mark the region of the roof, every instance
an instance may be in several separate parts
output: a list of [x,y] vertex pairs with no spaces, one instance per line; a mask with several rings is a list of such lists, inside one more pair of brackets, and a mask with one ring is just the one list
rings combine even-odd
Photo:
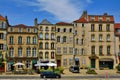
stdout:
[[17,24],[19,25],[14,25],[14,27],[25,28],[29,28],[27,27],[32,28],[36,28],[33,26],[29,26],[22,24]]
[[88,21],[83,17],[79,19],[74,21],[74,22],[81,23],[86,23]]
[[[114,17],[111,15],[88,15],[88,21],[99,22],[99,17],[101,17],[102,18],[100,22],[114,22]],[[109,19],[111,20],[107,21],[107,17],[111,18]],[[94,17],[94,20],[91,18]]]
[[0,14],[0,20],[6,21],[6,19],[2,16]]
[[56,25],[73,25],[71,23],[63,22],[60,22],[56,23]]
[[114,26],[114,28],[120,28],[120,23],[115,23]]
[[53,24],[46,19],[45,19],[39,24],[43,24],[46,25],[44,24],[49,25]]

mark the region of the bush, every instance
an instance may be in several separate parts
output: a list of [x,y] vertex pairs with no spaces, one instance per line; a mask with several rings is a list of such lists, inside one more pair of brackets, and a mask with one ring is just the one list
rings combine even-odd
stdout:
[[43,67],[41,70],[40,68],[40,73],[44,72],[45,70]]
[[89,66],[86,73],[89,74],[97,74],[95,70],[90,68]]
[[58,66],[58,71],[59,69],[60,73],[63,73],[64,69],[65,68],[59,67]]
[[119,72],[120,70],[120,63],[117,67],[116,65],[116,68]]

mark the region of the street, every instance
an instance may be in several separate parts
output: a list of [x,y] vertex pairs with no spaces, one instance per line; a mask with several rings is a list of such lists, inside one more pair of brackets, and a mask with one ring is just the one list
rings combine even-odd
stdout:
[[[0,79],[1,80],[27,80],[25,79],[36,80],[105,80],[105,77],[106,76],[94,75],[96,76],[91,75],[93,76],[62,76],[62,78],[58,79],[55,78],[55,79],[54,78],[50,79],[43,79],[39,77],[41,76],[37,75],[38,76],[34,75],[36,76],[30,75],[8,75],[2,76],[1,74]],[[109,76],[106,80],[119,80],[120,76],[114,76],[116,75],[112,76]]]

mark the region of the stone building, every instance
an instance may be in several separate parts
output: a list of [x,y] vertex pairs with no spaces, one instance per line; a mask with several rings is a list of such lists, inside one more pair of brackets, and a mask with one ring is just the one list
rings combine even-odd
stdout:
[[68,68],[72,65],[74,65],[74,55],[73,52],[74,54],[73,50],[74,46],[73,47],[73,43],[74,45],[73,40],[74,42],[73,37],[73,25],[70,23],[63,22],[60,22],[56,23],[56,56],[57,66],[61,66],[65,68]]
[[7,59],[7,70],[13,70],[15,68],[22,68],[22,66],[14,66],[15,63],[20,62],[26,65],[23,67],[27,68],[32,69],[34,68],[34,64],[36,64],[38,59],[38,50],[37,46],[38,48],[37,32],[37,28],[34,26],[27,26],[22,24],[18,24],[20,25],[10,26],[8,27],[7,32],[8,32],[7,37],[7,45],[8,51],[7,56],[8,54]]
[[37,20],[35,23],[37,24],[38,34],[37,33],[38,37],[38,46],[39,44],[38,49],[39,49],[38,53],[39,63],[46,63],[51,62],[56,63],[56,58],[55,53],[56,55],[55,50],[55,26],[46,19],[44,19],[41,23],[37,23]]

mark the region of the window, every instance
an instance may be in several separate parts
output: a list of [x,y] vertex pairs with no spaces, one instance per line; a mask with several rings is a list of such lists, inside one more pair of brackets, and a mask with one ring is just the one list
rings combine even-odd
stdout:
[[82,31],[82,36],[86,35],[85,34],[85,31]]
[[18,48],[18,57],[22,57],[22,48]]
[[32,51],[32,56],[34,57],[38,56],[36,54],[36,48],[33,48]]
[[72,32],[72,28],[71,29],[70,27],[69,32]]
[[63,32],[66,32],[66,28],[65,29],[64,27]]
[[35,36],[33,38],[33,44],[37,44],[37,40]]
[[102,55],[103,53],[103,46],[99,46],[99,54]]
[[61,47],[57,47],[57,53],[60,54],[61,52]]
[[0,50],[3,50],[3,44],[0,44]]
[[84,44],[84,40],[82,38],[81,40],[81,45],[83,45]]
[[51,39],[54,40],[54,33],[51,34]]
[[22,28],[19,28],[19,32],[22,32]]
[[41,39],[43,39],[43,34],[41,32],[39,35],[40,40]]
[[72,54],[73,54],[73,47],[69,47],[69,53]]
[[43,43],[41,41],[39,44],[39,48],[42,49],[43,49]]
[[12,26],[11,28],[10,26],[10,32],[14,31],[13,30]]
[[63,59],[63,66],[67,66],[67,59]]
[[99,16],[99,21],[102,21],[102,16]]
[[35,28],[34,27],[34,32],[37,33],[37,29]]
[[27,32],[30,32],[30,28],[27,28]]
[[30,37],[28,35],[27,39],[26,43],[27,41],[27,44],[30,44]]
[[107,37],[107,41],[110,41],[110,34],[108,34]]
[[63,47],[63,53],[66,54],[67,52],[67,47]]
[[82,27],[84,27],[84,23],[82,23]]
[[45,52],[45,59],[49,59],[49,53],[47,52]]
[[56,28],[52,27],[51,31],[55,31],[55,29]]
[[22,37],[20,35],[18,38],[18,44],[22,44]]
[[48,38],[49,36],[48,35],[50,34],[46,33],[45,34],[45,39],[50,39]]
[[90,47],[92,48],[91,51],[92,54],[95,54],[95,46]]
[[4,38],[4,34],[2,33],[0,33],[0,39],[3,39]]
[[54,59],[54,52],[51,52],[51,59]]
[[30,61],[26,61],[26,67],[29,68],[30,68]]
[[79,40],[77,37],[76,42],[77,45],[79,41]]
[[39,58],[42,59],[43,59],[43,52],[40,52],[39,54]]
[[57,32],[60,32],[60,28],[59,29],[58,27]]
[[49,47],[49,45],[47,41],[45,44],[45,49],[48,49]]
[[110,25],[108,23],[106,26],[106,31],[110,31]]
[[95,31],[94,26],[94,24],[91,24],[91,31]]
[[102,41],[102,34],[100,34],[99,37],[99,41]]
[[110,46],[107,46],[107,55],[110,55]]
[[95,41],[95,35],[93,33],[91,36],[91,41]]
[[26,56],[29,57],[31,56],[31,50],[32,49],[28,48],[26,50]]
[[60,42],[60,36],[57,36],[57,42]]
[[14,48],[10,48],[9,51],[10,49],[9,53],[9,57],[13,57],[14,55]]
[[42,31],[43,30],[41,25],[40,27],[40,31]]
[[99,31],[102,31],[102,24],[99,24]]
[[73,42],[73,37],[71,36],[70,35],[69,40],[70,43]]
[[[18,65],[18,68],[22,68],[22,65]],[[22,63],[22,61],[20,59],[18,62]]]
[[95,19],[95,17],[93,16],[91,16],[91,20],[94,21]]
[[73,65],[73,59],[69,59],[69,65]]
[[85,54],[84,53],[84,49],[82,47],[81,51],[81,55]]
[[50,28],[46,27],[46,31],[49,31],[49,29]]
[[76,47],[75,52],[75,54],[78,54],[78,49]]
[[14,42],[14,37],[12,36],[11,35],[9,41],[10,39],[10,44],[13,44]]
[[66,38],[67,40],[66,36],[63,36],[63,42],[66,42]]
[[51,43],[51,49],[54,49],[54,43]]
[[110,21],[110,17],[106,17],[106,21]]

